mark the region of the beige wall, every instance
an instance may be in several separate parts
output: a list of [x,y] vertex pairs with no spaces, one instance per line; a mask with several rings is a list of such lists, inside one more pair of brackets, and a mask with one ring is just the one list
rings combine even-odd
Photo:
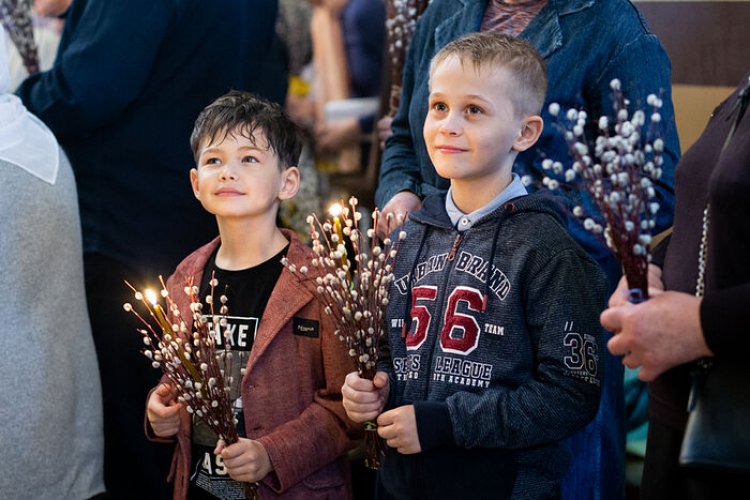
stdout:
[[734,87],[689,85],[673,84],[673,100],[675,108],[675,116],[682,152],[686,151],[700,135],[704,129],[709,117],[717,105],[723,101],[734,89]]

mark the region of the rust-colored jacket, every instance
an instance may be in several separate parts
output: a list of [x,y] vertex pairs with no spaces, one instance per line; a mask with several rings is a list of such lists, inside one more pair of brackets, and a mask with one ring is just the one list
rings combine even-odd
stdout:
[[[260,482],[259,492],[262,498],[305,499],[346,499],[352,496],[346,452],[356,443],[352,439],[359,427],[348,420],[342,407],[340,390],[346,374],[355,368],[343,345],[333,334],[333,325],[318,301],[284,268],[273,290],[260,322],[241,387],[247,437],[259,441],[268,453],[274,470]],[[207,261],[220,242],[218,238],[187,256],[166,283],[170,296],[178,305],[184,318],[191,318],[188,298],[184,292],[185,278],[192,276],[195,284],[199,284]],[[186,498],[191,464],[191,420],[187,412],[183,410],[169,480],[174,480],[174,500]],[[311,259],[312,251],[288,230],[283,232],[290,241],[287,258],[298,267]],[[319,333],[316,338],[293,333],[293,317],[319,321]]]

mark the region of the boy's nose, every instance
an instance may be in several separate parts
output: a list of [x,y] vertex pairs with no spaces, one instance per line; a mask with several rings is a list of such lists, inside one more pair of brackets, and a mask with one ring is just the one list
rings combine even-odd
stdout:
[[237,180],[238,176],[234,168],[231,164],[225,164],[220,172],[220,180]]
[[447,135],[455,136],[460,134],[461,130],[460,118],[454,113],[450,113],[442,122],[440,129],[441,132]]
[[237,167],[232,160],[226,163],[221,167],[221,171],[219,172],[219,176],[223,181],[230,180],[238,180]]

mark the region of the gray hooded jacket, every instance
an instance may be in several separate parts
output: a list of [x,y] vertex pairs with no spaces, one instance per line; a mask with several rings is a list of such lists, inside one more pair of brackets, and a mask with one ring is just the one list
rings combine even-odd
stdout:
[[528,195],[511,200],[461,233],[454,229],[445,210],[445,195],[427,198],[421,211],[411,214],[405,228],[408,237],[401,243],[390,298],[387,337],[382,343],[381,368],[389,373],[391,385],[389,408],[414,404],[422,454],[401,455],[390,449],[381,472],[382,482],[392,495],[405,498],[545,498],[555,495],[570,460],[560,441],[585,426],[596,415],[603,372],[604,341],[598,317],[605,303],[605,278],[596,263],[570,238],[552,200],[540,195]]

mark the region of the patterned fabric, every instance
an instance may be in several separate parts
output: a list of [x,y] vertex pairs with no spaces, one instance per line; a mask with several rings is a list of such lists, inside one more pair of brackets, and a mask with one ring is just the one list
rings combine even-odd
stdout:
[[279,0],[279,14],[276,27],[277,34],[284,44],[289,62],[289,75],[299,75],[306,64],[311,60],[312,54],[310,31],[310,23],[312,11],[310,6],[307,2],[296,0]]
[[31,0],[0,0],[0,21],[18,50],[22,58],[23,63],[29,74],[35,73],[39,71],[39,60],[37,46],[34,40],[31,10]]
[[492,0],[487,5],[481,27],[481,31],[485,32],[489,31],[501,33],[511,36],[517,36],[522,32],[547,3],[547,0],[532,0],[520,3],[511,3],[501,0]]

